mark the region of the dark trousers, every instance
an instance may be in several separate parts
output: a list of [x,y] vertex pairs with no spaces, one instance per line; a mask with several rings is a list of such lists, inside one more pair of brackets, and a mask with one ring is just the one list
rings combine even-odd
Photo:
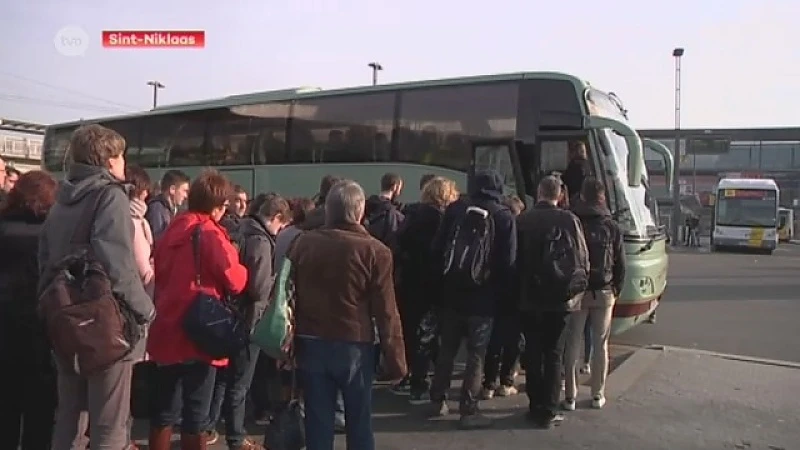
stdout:
[[277,364],[275,360],[259,350],[257,354],[254,372],[250,386],[249,395],[252,405],[253,416],[257,418],[271,415],[280,402],[280,397],[275,395],[276,383],[280,384],[281,376],[277,368]]
[[409,372],[410,386],[412,395],[422,393],[429,390],[428,374],[432,365],[435,365],[439,351],[439,338],[440,336],[438,312],[434,310],[422,314],[417,322],[413,333],[415,345],[411,353],[411,359],[407,359],[409,366]]
[[522,326],[526,342],[525,356],[526,364],[526,389],[529,400],[529,408],[531,412],[536,413],[548,412],[552,415],[556,413],[560,399],[561,391],[561,371],[567,336],[567,321],[570,313],[564,312],[547,312],[526,313],[522,317]]
[[445,400],[451,384],[455,359],[459,350],[462,339],[466,339],[467,353],[466,367],[462,384],[459,410],[461,415],[468,415],[475,414],[478,409],[478,401],[480,393],[485,353],[491,336],[493,319],[489,317],[471,316],[461,314],[451,310],[443,310],[440,319],[441,342],[430,393],[431,401],[436,402]]
[[57,399],[57,386],[55,369],[47,362],[50,357],[46,349],[38,351],[29,347],[30,342],[20,342],[21,335],[10,336],[3,333],[4,342],[0,343],[1,353],[5,376],[4,383],[5,388],[0,405],[0,433],[3,443],[0,447],[16,450],[20,444],[22,450],[50,450]]
[[[225,436],[229,447],[236,448],[242,444],[247,434],[245,429],[246,399],[254,374],[260,351],[257,346],[252,345],[242,349],[239,353],[230,357],[228,366],[217,370],[215,381],[215,386],[209,414],[209,424],[208,429],[215,429],[220,416],[225,418]],[[267,382],[271,380],[261,380]]]
[[340,391],[343,399],[346,424],[346,440],[348,450],[375,450],[375,445],[371,419],[372,405],[372,385],[374,378],[374,343],[358,343],[299,337],[296,340],[296,357],[300,379],[304,392],[306,440],[307,450],[332,450],[334,445],[335,418],[337,395]]
[[216,369],[209,364],[202,362],[189,362],[180,364],[157,366],[154,372],[154,385],[151,390],[151,405],[154,415],[151,419],[151,425],[158,428],[172,426],[180,422],[182,433],[191,435],[200,433],[206,430],[208,424],[210,408],[214,387]]
[[518,315],[499,315],[495,319],[490,340],[486,352],[484,368],[484,387],[488,389],[497,389],[498,375],[502,386],[512,386],[514,382],[514,373],[520,354],[520,323]]

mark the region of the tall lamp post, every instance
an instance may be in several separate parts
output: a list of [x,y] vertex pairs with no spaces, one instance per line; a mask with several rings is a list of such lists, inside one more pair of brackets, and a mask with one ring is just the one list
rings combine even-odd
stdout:
[[158,81],[152,80],[145,83],[148,85],[153,87],[153,108],[154,110],[157,106],[157,95],[159,89],[161,89],[165,88],[165,85]]
[[681,60],[684,53],[684,48],[675,48],[672,54],[675,59],[675,132],[673,173],[672,188],[673,206],[671,224],[671,233],[673,246],[679,244],[678,234],[681,218],[680,195],[680,162],[681,158],[680,149],[680,145],[681,139],[680,134],[681,82]]
[[378,71],[382,71],[383,69],[382,65],[380,63],[376,62],[372,62],[367,65],[372,68],[372,84],[373,86],[377,85],[377,75]]

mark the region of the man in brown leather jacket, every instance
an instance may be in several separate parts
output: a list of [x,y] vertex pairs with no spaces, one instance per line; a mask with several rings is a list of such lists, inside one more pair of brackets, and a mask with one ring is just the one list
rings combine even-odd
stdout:
[[337,391],[341,391],[348,416],[347,442],[360,450],[371,450],[375,448],[371,422],[371,395],[375,364],[373,317],[377,326],[385,360],[385,369],[392,380],[400,380],[407,373],[401,324],[396,303],[393,279],[393,259],[390,249],[371,236],[361,224],[365,207],[365,192],[356,182],[345,180],[334,185],[326,197],[325,210],[325,227],[299,234],[286,256],[293,263],[296,294],[296,359],[305,397],[306,435],[308,450],[333,449],[335,400]]

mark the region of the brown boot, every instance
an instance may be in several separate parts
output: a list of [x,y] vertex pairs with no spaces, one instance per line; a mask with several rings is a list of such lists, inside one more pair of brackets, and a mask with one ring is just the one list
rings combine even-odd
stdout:
[[197,434],[185,434],[181,433],[181,450],[207,450],[207,442],[206,437],[203,433]]
[[149,450],[170,450],[171,446],[172,427],[162,427],[160,428],[150,428],[148,444]]

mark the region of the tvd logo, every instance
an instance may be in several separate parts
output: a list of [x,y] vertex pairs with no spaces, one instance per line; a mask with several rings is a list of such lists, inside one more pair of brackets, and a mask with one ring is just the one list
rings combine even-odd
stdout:
[[86,31],[77,26],[68,26],[58,30],[54,38],[54,45],[57,52],[65,56],[83,56],[88,48],[89,44],[89,37]]

